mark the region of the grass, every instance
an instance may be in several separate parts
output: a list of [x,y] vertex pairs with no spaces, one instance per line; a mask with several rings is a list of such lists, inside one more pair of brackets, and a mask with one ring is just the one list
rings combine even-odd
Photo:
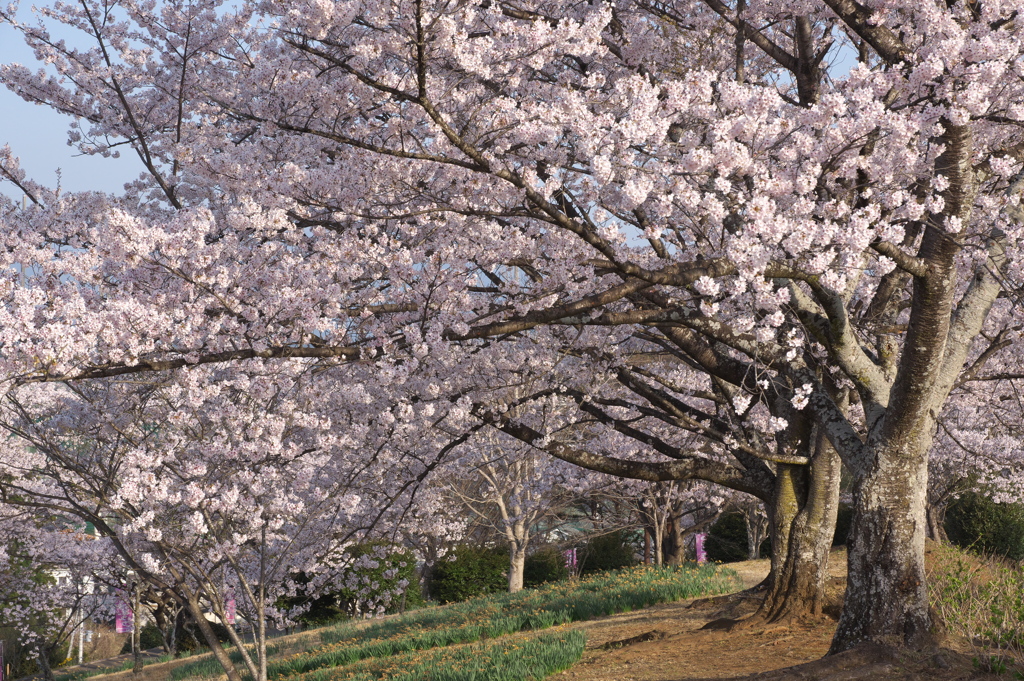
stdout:
[[986,671],[997,673],[1014,672],[1017,678],[1024,679],[1024,564],[996,557],[976,555],[950,545],[940,545],[933,549],[932,566],[928,575],[930,601],[950,631],[966,637],[974,647],[976,664]]
[[540,679],[569,667],[581,658],[586,642],[586,632],[577,630],[545,634],[529,637],[508,637],[495,641],[412,652],[385,658],[370,658],[342,668],[324,668],[299,676],[289,677],[290,681],[373,681],[385,679],[389,681],[518,681],[525,679]]
[[[62,674],[55,674],[55,681],[78,681],[96,676],[121,672],[131,670],[134,666],[134,661],[131,659],[127,659],[120,665],[112,667],[93,669],[82,669],[74,672]],[[149,657],[143,659],[143,666],[168,662],[176,659],[180,659],[203,653],[203,651],[190,651],[179,654],[178,658],[167,654],[155,658]]]
[[[472,643],[518,633],[544,630],[559,625],[633,610],[659,603],[735,590],[740,585],[734,573],[709,566],[668,568],[644,567],[599,575],[578,581],[559,582],[513,594],[497,594],[439,608],[423,609],[398,617],[362,625],[348,623],[319,629],[319,647],[271,660],[268,666],[268,678],[301,676],[312,681],[327,679],[347,679],[337,669],[356,670],[355,664],[365,660],[415,660],[419,651],[432,651],[430,655],[444,655],[449,646]],[[555,650],[574,650],[574,641],[553,642],[539,636],[532,653],[518,653],[524,665],[551,655],[560,660],[567,654]],[[196,677],[218,677],[224,672],[212,657],[178,667],[171,674],[172,681]],[[483,646],[473,659],[484,665],[497,658],[499,643]],[[430,679],[505,679],[496,672],[489,675],[439,677],[436,672]],[[498,669],[517,656],[500,651],[502,658]],[[237,663],[242,660],[235,652],[231,658]]]

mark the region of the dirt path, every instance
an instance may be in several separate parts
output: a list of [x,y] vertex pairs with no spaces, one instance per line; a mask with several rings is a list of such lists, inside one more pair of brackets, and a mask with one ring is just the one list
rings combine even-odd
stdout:
[[[582,681],[671,681],[687,679],[728,679],[790,666],[819,659],[828,649],[834,626],[811,626],[795,628],[755,629],[733,632],[700,629],[709,621],[723,617],[735,617],[750,613],[758,606],[755,598],[744,601],[733,598],[727,605],[719,599],[688,601],[657,605],[638,611],[573,625],[588,632],[587,649],[581,662],[555,678],[566,678]],[[745,589],[755,586],[768,575],[769,560],[733,563],[727,566],[738,573]],[[615,647],[615,643],[646,635],[653,639]],[[833,561],[845,565],[844,560]]]
[[[792,679],[824,681],[962,681],[1001,678],[979,673],[969,656],[950,651],[935,652],[895,658],[881,651],[859,651],[823,659],[835,630],[835,620],[826,618],[815,622],[777,626],[741,628],[730,631],[701,629],[710,621],[721,618],[737,618],[756,610],[757,600],[723,597],[658,605],[639,611],[571,625],[588,631],[588,646],[580,663],[551,679],[581,681],[703,681],[747,680],[782,681]],[[746,589],[755,586],[768,574],[768,560],[727,564],[738,573]],[[838,549],[829,556],[833,596],[839,603],[845,583],[846,561],[845,549]]]

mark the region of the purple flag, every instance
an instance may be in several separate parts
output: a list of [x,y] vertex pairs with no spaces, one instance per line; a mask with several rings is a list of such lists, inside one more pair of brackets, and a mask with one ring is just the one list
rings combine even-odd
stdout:
[[4,652],[4,641],[0,639],[0,681],[4,681],[5,677]]
[[707,560],[707,554],[704,545],[707,534],[705,533],[697,533],[695,536],[695,548],[696,558],[698,563],[705,563]]

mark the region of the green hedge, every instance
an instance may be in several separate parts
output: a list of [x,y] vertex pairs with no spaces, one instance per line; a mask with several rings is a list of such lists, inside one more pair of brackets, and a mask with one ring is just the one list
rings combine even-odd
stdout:
[[504,591],[508,588],[507,571],[509,567],[508,549],[501,547],[487,548],[462,545],[436,564],[430,588],[431,595],[442,603],[460,602],[471,598]]
[[950,504],[946,516],[945,529],[951,542],[961,547],[1002,556],[1012,560],[1024,560],[1024,503],[996,503],[980,492],[968,492]]
[[528,556],[524,568],[524,587],[536,587],[546,583],[560,581],[569,577],[568,571],[565,565],[565,558],[561,551],[554,547],[545,547]]
[[578,557],[580,575],[586,575],[632,567],[638,563],[634,548],[628,539],[627,533],[623,531],[618,531],[594,537],[588,540]]
[[[741,513],[728,513],[721,516],[717,522],[709,528],[708,535],[704,545],[709,560],[726,563],[749,560],[748,535],[745,519]],[[760,551],[762,556],[771,556],[771,541],[769,537],[762,541]]]

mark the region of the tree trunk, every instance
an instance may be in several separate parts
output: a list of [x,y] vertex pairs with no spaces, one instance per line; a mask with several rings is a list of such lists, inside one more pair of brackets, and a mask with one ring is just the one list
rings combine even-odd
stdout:
[[52,649],[48,646],[42,646],[38,653],[38,663],[42,673],[43,681],[54,681],[54,676],[49,659]]
[[521,591],[523,588],[526,552],[525,548],[521,548],[517,544],[513,544],[510,550],[510,566],[508,576],[509,593],[515,593]]
[[669,517],[665,524],[664,537],[662,543],[663,561],[663,565],[679,566],[685,561],[684,529],[675,517]]
[[241,677],[227,653],[221,645],[208,621],[205,617],[199,602],[194,594],[188,594],[187,604],[188,610],[209,647],[214,657],[221,665],[229,681],[242,681]]
[[821,616],[825,605],[825,587],[828,577],[828,560],[835,528],[838,508],[841,465],[840,457],[822,436],[815,441],[815,454],[809,466],[779,464],[776,479],[775,503],[771,511],[772,547],[772,568],[768,580],[768,590],[760,610],[751,618],[751,622],[776,622],[784,619]]
[[143,664],[141,654],[141,633],[142,623],[141,619],[139,586],[137,583],[134,588],[133,617],[132,646],[133,658],[133,675],[139,675],[143,668]]
[[931,619],[929,613],[925,580],[924,545],[926,530],[927,451],[918,442],[904,447],[893,446],[878,452],[871,470],[857,481],[854,488],[855,509],[848,546],[848,586],[840,619],[830,653],[839,653],[866,641],[899,647],[921,648],[930,642]]
[[742,510],[747,531],[748,549],[748,560],[757,560],[761,559],[761,545],[766,536],[766,523],[764,517],[758,514],[758,503],[747,503]]
[[937,542],[945,543],[949,542],[948,536],[945,531],[944,524],[946,509],[945,505],[941,506],[928,504],[926,511],[927,515],[927,538]]

